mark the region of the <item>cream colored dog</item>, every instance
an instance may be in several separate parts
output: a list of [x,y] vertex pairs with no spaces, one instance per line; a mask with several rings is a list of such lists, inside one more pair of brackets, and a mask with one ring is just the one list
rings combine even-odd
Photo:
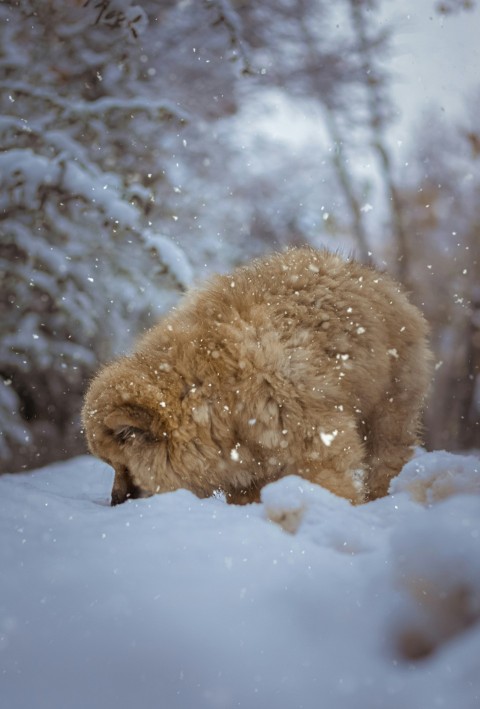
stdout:
[[86,396],[83,419],[90,450],[115,468],[112,505],[136,497],[186,488],[202,498],[222,489],[231,503],[257,501],[263,485],[286,475],[297,474],[357,503],[386,494],[391,478],[399,472],[418,440],[419,419],[430,376],[430,356],[426,340],[427,326],[420,312],[408,302],[400,287],[384,274],[327,252],[303,248],[265,257],[226,276],[220,275],[186,296],[179,306],[141,340],[135,352],[108,365],[94,379]]

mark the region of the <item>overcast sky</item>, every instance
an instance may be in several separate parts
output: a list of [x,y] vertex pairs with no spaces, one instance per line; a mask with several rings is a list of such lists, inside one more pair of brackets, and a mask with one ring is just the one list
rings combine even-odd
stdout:
[[[392,87],[392,97],[398,112],[398,119],[389,130],[389,137],[393,145],[406,147],[410,143],[411,129],[431,106],[436,106],[448,122],[455,121],[464,110],[465,101],[472,89],[480,86],[480,7],[454,15],[443,16],[435,12],[435,0],[388,0],[385,10],[385,23],[395,22],[396,30],[392,48],[392,56],[389,63],[395,75],[395,80]],[[242,119],[253,133],[263,133],[296,146],[320,138],[318,117],[305,113],[292,102],[277,96],[272,98],[269,112],[262,105],[263,113],[258,114],[254,105],[252,116],[243,114]]]
[[392,65],[398,77],[395,87],[394,97],[402,118],[402,126],[418,119],[420,113],[433,103],[437,104],[448,119],[454,119],[462,109],[470,88],[480,85],[480,8],[456,15],[440,16],[434,10],[434,0],[390,0],[388,14],[399,20],[399,28],[393,48],[394,54]]

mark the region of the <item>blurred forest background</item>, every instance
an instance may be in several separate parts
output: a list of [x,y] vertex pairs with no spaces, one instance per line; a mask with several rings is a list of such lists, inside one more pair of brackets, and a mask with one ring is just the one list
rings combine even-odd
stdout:
[[[396,77],[388,66],[399,29],[386,0],[82,0],[3,0],[0,4],[0,376],[0,452],[3,472],[30,468],[85,451],[78,413],[86,384],[101,362],[129,349],[134,337],[157,320],[188,286],[216,270],[226,270],[264,252],[302,243],[338,248],[390,271],[405,284],[431,324],[436,364],[435,380],[426,416],[428,448],[466,449],[480,446],[480,85],[467,96],[461,121],[447,121],[438,106],[419,116],[400,159],[391,133],[400,112],[396,102]],[[477,24],[479,9],[472,0],[423,0],[435,16],[468,13]]]

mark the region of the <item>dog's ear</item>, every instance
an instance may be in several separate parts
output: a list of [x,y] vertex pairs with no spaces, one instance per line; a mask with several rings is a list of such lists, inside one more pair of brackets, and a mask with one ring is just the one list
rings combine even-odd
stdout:
[[104,419],[104,423],[114,437],[120,442],[124,442],[131,438],[139,437],[150,438],[154,438],[150,428],[152,420],[150,413],[142,408],[129,406],[125,406],[116,409],[108,414]]

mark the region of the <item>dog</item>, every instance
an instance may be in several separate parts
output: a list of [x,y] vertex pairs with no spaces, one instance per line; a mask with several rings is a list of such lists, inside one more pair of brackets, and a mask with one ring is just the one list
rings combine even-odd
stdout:
[[216,275],[204,285],[186,294],[180,304],[141,339],[132,355],[123,357],[104,367],[92,381],[85,398],[82,416],[89,450],[115,468],[111,505],[133,498],[185,488],[202,498],[221,490],[229,503],[242,504],[259,501],[261,487],[288,474],[297,474],[357,504],[386,494],[390,480],[397,475],[419,442],[421,412],[431,376],[431,356],[427,341],[428,327],[420,311],[410,303],[399,285],[384,273],[330,252],[304,247],[270,255],[235,270],[229,275]]

